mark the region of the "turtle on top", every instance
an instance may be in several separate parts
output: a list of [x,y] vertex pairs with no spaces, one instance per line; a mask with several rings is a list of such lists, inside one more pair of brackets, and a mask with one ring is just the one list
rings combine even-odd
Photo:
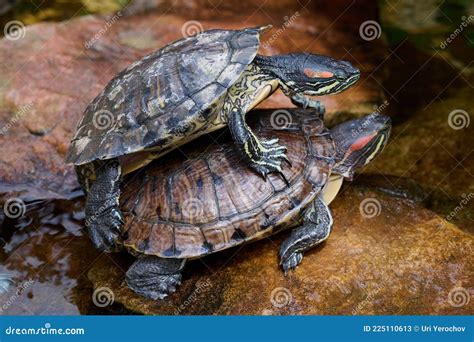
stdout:
[[124,175],[138,169],[175,148],[205,134],[228,125],[234,141],[234,146],[249,168],[264,176],[274,171],[282,173],[281,162],[286,159],[286,147],[273,137],[260,138],[250,129],[245,120],[245,114],[279,88],[298,106],[312,108],[324,112],[323,105],[307,96],[333,94],[346,90],[360,78],[360,72],[349,63],[320,55],[304,53],[270,56],[257,55],[261,35],[272,26],[265,26],[238,30],[211,30],[176,41],[140,59],[118,74],[88,106],[78,125],[66,161],[75,164],[79,181],[86,195],[85,213],[88,230],[93,242],[98,249],[108,251],[114,250],[124,220],[119,207],[120,181]]
[[328,206],[337,194],[344,178],[351,179],[355,171],[368,163],[381,152],[387,142],[391,127],[390,118],[376,113],[357,119],[345,122],[329,130],[325,128],[322,119],[311,110],[298,109],[292,111],[292,126],[280,129],[271,128],[271,113],[259,115],[255,124],[250,127],[263,138],[275,137],[287,146],[291,167],[285,165],[282,170],[289,184],[285,183],[279,175],[269,174],[267,181],[250,170],[230,142],[213,144],[204,152],[197,146],[183,146],[186,157],[177,153],[156,161],[145,168],[143,174],[122,185],[121,208],[124,214],[123,240],[119,244],[138,258],[126,272],[126,282],[133,291],[152,299],[160,299],[175,291],[181,280],[181,272],[187,259],[199,258],[241,244],[257,240],[289,228],[294,228],[280,247],[280,264],[285,274],[302,262],[303,253],[326,240],[330,234],[333,221]]

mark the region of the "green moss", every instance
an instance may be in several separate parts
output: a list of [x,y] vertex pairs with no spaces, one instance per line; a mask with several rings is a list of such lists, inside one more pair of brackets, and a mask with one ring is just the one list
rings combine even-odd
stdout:
[[[0,24],[3,26],[8,22],[12,20],[19,20],[28,25],[44,21],[61,21],[89,14],[107,14],[115,12],[124,8],[131,0],[44,0],[35,2],[41,2],[41,6],[35,5],[34,1],[21,1],[8,12],[1,17]],[[3,29],[0,34],[3,35]]]
[[383,32],[384,32],[390,46],[391,45],[395,45],[399,43],[405,39],[408,35],[408,33],[404,30],[400,28],[392,26],[387,26],[383,28]]
[[118,11],[124,7],[128,2],[128,0],[81,0],[83,4],[89,12],[93,13],[106,14]]

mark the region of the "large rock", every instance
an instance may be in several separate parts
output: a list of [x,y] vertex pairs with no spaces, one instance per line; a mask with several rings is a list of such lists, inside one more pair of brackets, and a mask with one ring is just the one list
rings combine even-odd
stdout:
[[[73,168],[64,164],[64,158],[76,125],[86,106],[112,77],[133,61],[171,41],[181,38],[184,32],[192,32],[196,29],[225,28],[234,29],[271,23],[276,27],[264,40],[265,47],[260,51],[265,54],[306,51],[322,53],[349,60],[362,69],[362,79],[354,88],[341,95],[323,98],[329,114],[343,112],[357,115],[371,111],[373,104],[381,104],[381,92],[373,77],[367,78],[383,58],[383,52],[380,41],[370,42],[370,48],[366,50],[357,30],[363,11],[358,6],[352,6],[344,11],[336,11],[341,6],[297,6],[284,9],[278,6],[262,6],[256,11],[249,8],[234,7],[216,3],[212,8],[204,8],[194,13],[179,5],[169,8],[169,4],[163,2],[164,9],[147,14],[127,15],[133,11],[125,11],[110,17],[87,16],[61,23],[45,23],[28,26],[23,38],[15,40],[0,39],[0,156],[0,195],[9,192],[10,197],[27,194],[34,198],[62,197],[77,185]],[[280,94],[275,94],[263,107],[291,106],[290,102]],[[226,15],[215,16],[219,12]]]
[[[442,102],[437,102],[427,107],[418,109],[411,117],[401,124],[394,126],[389,144],[381,155],[368,165],[367,172],[393,176],[391,178],[385,177],[387,187],[396,188],[406,177],[417,182],[423,191],[420,201],[424,202],[427,207],[434,210],[466,231],[474,234],[474,184],[473,180],[474,158],[472,151],[472,138],[474,134],[474,125],[470,124],[471,117],[472,87],[459,87],[448,92]],[[469,80],[474,81],[472,75]]]
[[473,252],[474,242],[472,236],[461,231],[432,212],[421,208],[409,200],[381,194],[360,186],[345,187],[333,203],[334,229],[327,243],[305,254],[302,264],[286,278],[279,268],[277,256],[278,248],[287,233],[197,260],[189,262],[184,273],[184,281],[175,294],[162,301],[153,301],[142,298],[127,288],[123,281],[124,273],[131,261],[129,257],[116,255],[102,255],[94,264],[88,274],[96,289],[132,311],[147,314],[251,314],[263,315],[299,314],[473,314],[474,302],[470,298],[473,290],[474,268]]

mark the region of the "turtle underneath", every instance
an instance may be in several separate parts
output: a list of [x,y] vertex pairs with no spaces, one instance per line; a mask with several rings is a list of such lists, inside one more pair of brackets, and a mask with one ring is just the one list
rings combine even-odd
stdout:
[[308,98],[307,95],[323,95],[337,93],[349,87],[359,79],[360,72],[349,63],[324,56],[305,53],[271,56],[257,55],[261,36],[270,26],[237,30],[211,30],[176,41],[140,59],[121,72],[106,85],[104,89],[88,106],[78,125],[69,150],[67,161],[75,165],[79,180],[86,194],[86,224],[93,242],[98,249],[108,251],[113,250],[123,221],[122,215],[118,206],[120,194],[119,185],[123,175],[142,167],[151,161],[197,137],[228,125],[235,145],[241,156],[251,168],[264,176],[273,171],[281,172],[281,162],[286,159],[284,146],[270,135],[267,140],[257,138],[245,121],[245,114],[279,88],[299,106],[312,107],[324,111],[319,102]]
[[381,152],[389,136],[391,126],[389,117],[374,113],[363,118],[345,122],[329,130],[324,127],[322,119],[312,111],[293,110],[290,125],[281,129],[271,129],[272,114],[262,114],[252,128],[262,137],[276,137],[287,146],[289,159],[293,167],[284,167],[282,171],[288,184],[275,174],[270,174],[267,181],[250,171],[230,142],[215,143],[203,153],[198,147],[187,147],[180,153],[165,157],[146,167],[140,177],[134,177],[122,185],[121,207],[125,220],[121,244],[138,258],[125,275],[129,287],[138,293],[152,299],[162,298],[175,290],[181,279],[181,272],[187,259],[199,258],[241,244],[257,240],[285,229],[295,227],[280,248],[280,263],[285,273],[294,268],[302,261],[303,252],[326,240],[330,233],[333,220],[328,206],[341,186],[343,178],[351,179],[355,170],[365,165]]

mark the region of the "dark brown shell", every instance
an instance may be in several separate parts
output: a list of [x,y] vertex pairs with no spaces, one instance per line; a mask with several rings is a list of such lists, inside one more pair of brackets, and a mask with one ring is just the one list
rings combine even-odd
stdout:
[[260,138],[278,137],[281,144],[287,147],[287,154],[293,166],[284,165],[283,172],[291,184],[288,188],[278,175],[272,173],[266,181],[243,162],[231,142],[205,144],[202,139],[192,147],[188,146],[149,165],[136,176],[125,182],[122,188],[121,207],[125,217],[124,234],[125,238],[124,245],[138,252],[166,257],[194,258],[266,236],[295,224],[300,219],[300,213],[314,198],[326,183],[331,170],[334,147],[332,140],[321,120],[315,117],[314,113],[301,110],[292,110],[291,126],[284,129],[272,129],[272,113],[259,114],[259,119],[252,127]]
[[173,42],[165,47],[142,58],[117,75],[87,107],[70,145],[67,161],[79,165],[99,159],[107,159],[127,155],[152,147],[157,151],[168,149],[171,144],[180,145],[180,141],[190,136],[198,129],[205,129],[212,113],[210,109],[238,79],[245,69],[253,60],[258,52],[260,35],[267,27],[239,30],[211,30]]

